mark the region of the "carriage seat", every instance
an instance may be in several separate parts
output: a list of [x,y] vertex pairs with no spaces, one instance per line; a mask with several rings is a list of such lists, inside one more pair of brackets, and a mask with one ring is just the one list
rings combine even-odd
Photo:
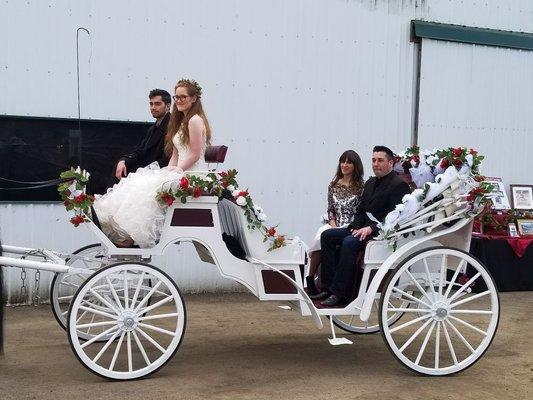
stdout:
[[208,146],[206,149],[205,153],[204,158],[207,163],[220,163],[224,162],[228,147],[224,145],[219,145],[215,146]]

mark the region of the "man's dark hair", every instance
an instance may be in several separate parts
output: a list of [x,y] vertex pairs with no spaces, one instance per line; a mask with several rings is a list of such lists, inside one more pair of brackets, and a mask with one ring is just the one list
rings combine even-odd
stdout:
[[166,90],[160,89],[154,89],[150,91],[149,95],[149,99],[153,99],[152,98],[157,96],[161,96],[162,100],[165,104],[170,104],[171,102],[171,98],[170,94]]
[[379,145],[378,145],[373,148],[373,152],[384,152],[387,156],[388,160],[392,160],[394,156],[394,155],[391,149],[385,146]]

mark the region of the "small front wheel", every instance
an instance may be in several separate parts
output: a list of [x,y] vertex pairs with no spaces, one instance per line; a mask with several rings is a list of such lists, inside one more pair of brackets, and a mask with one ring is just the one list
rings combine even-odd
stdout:
[[[129,380],[144,377],[155,372],[169,361],[178,349],[184,334],[186,323],[186,313],[184,303],[179,289],[169,276],[159,269],[147,264],[134,262],[125,262],[110,265],[99,270],[92,275],[82,284],[74,297],[69,310],[67,330],[71,347],[81,363],[93,373],[113,380]],[[99,327],[101,332],[86,342],[79,335],[80,330]],[[98,322],[94,322],[94,314],[99,317]],[[102,337],[105,341],[99,342]]]
[[[436,247],[422,250],[412,255],[398,265],[385,284],[380,303],[380,323],[383,338],[394,356],[407,367],[417,372],[427,375],[449,375],[463,370],[474,364],[483,355],[490,345],[495,335],[499,320],[499,300],[497,290],[492,278],[486,268],[476,258],[461,250],[444,247]],[[399,312],[406,313],[401,324],[391,327],[387,322],[390,316]],[[402,308],[391,305],[390,299],[399,297],[410,303],[410,308]],[[475,294],[472,289],[480,288],[480,292]]]

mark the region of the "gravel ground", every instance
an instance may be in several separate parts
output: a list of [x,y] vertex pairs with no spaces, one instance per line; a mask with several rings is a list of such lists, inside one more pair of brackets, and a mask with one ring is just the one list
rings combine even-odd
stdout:
[[490,348],[478,363],[458,375],[436,378],[416,375],[398,363],[388,351],[379,334],[349,337],[355,342],[350,346],[330,346],[326,338],[330,335],[327,329],[317,330],[310,318],[303,318],[298,313],[279,309],[275,303],[259,301],[247,294],[209,294],[185,296],[188,318],[185,338],[174,358],[160,371],[146,379],[129,382],[110,382],[92,374],[81,365],[72,352],[65,333],[55,322],[49,306],[7,308],[5,356],[0,359],[0,399],[110,399],[121,398],[144,399],[346,399],[533,399],[533,292],[501,293],[501,316],[499,330]]

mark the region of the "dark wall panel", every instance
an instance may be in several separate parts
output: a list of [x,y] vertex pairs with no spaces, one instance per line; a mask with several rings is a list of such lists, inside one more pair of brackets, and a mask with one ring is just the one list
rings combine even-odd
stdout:
[[[0,177],[20,181],[39,181],[57,178],[61,172],[73,166],[80,166],[91,173],[88,189],[88,193],[104,193],[108,187],[112,185],[112,172],[119,156],[133,148],[145,134],[151,123],[112,121],[82,120],[80,132],[77,119],[67,119],[9,116],[0,116]],[[0,201],[41,201],[60,200],[55,187],[29,190],[0,190]],[[18,186],[0,180],[0,187]]]

